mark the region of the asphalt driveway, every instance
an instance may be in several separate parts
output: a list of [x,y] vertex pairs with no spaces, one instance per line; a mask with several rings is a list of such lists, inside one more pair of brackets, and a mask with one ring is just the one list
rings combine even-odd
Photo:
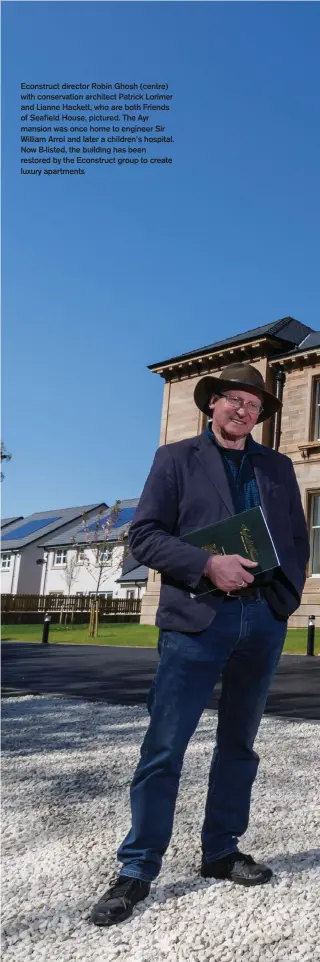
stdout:
[[[2,647],[2,695],[25,694],[56,694],[68,696],[78,696],[119,705],[133,705],[146,704],[148,690],[156,670],[158,655],[156,649],[124,647],[61,645],[57,644],[45,646],[38,643],[3,642]],[[320,720],[320,658],[297,655],[283,655],[272,683],[268,698],[265,713],[295,719]],[[218,684],[207,707],[217,709],[220,689]]]

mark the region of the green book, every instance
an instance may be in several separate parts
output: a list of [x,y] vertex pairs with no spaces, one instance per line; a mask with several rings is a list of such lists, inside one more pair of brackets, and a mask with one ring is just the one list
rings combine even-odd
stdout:
[[[188,533],[182,536],[181,540],[195,546],[203,548],[214,554],[221,555],[238,554],[247,559],[258,563],[255,569],[248,569],[255,578],[264,573],[278,567],[280,563],[273,540],[261,507],[257,506],[237,514],[225,520]],[[206,586],[211,585],[211,591],[215,590],[209,580],[204,577],[199,584],[199,589]]]

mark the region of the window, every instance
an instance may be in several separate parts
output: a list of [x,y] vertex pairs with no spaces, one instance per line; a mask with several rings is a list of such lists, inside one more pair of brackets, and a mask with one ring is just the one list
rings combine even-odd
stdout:
[[106,599],[112,599],[113,597],[113,593],[112,591],[110,592],[106,592],[105,595]]
[[65,550],[60,549],[56,551],[55,556],[54,565],[57,566],[61,566],[66,564],[67,558],[67,551]]
[[49,591],[49,596],[59,598],[64,597],[63,592]]
[[94,592],[88,592],[88,596],[94,598],[98,596],[104,598],[106,595],[107,594],[103,591],[97,591],[99,592],[92,591]]
[[2,570],[6,570],[10,569],[11,561],[11,554],[9,553],[5,553],[1,555],[1,568]]
[[134,600],[135,594],[134,589],[131,589],[126,591],[126,598],[132,600]]
[[77,551],[77,556],[76,563],[79,564],[83,564],[85,559],[85,552],[84,548],[79,548]]
[[98,564],[107,563],[109,562],[111,557],[111,553],[110,549],[106,548],[101,548],[99,550],[97,562]]
[[316,576],[314,575],[320,576],[320,493],[313,493],[310,498],[310,548],[311,546],[310,555],[310,575]]
[[315,441],[320,440],[320,379],[315,382],[313,413],[314,422],[313,433],[313,440]]

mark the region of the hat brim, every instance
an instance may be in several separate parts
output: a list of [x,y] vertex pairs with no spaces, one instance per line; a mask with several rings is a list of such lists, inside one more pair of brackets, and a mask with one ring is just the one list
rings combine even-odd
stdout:
[[256,423],[262,422],[273,416],[281,407],[281,401],[272,394],[257,386],[256,387],[251,383],[235,380],[223,380],[222,378],[211,376],[204,376],[198,383],[195,388],[194,395],[194,399],[197,406],[203,413],[210,417],[212,413],[208,405],[211,397],[215,393],[220,394],[227,390],[240,389],[257,390],[263,396],[263,409],[258,418]]

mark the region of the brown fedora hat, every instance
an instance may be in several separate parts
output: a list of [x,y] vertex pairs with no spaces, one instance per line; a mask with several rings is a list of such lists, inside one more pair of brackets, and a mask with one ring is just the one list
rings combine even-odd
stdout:
[[211,375],[206,376],[201,379],[196,386],[194,393],[194,399],[197,406],[203,413],[210,417],[212,413],[208,406],[212,394],[216,394],[220,395],[226,391],[239,388],[244,389],[253,389],[259,391],[263,398],[263,408],[257,420],[257,424],[271,417],[281,406],[281,402],[277,397],[266,390],[264,381],[262,375],[259,370],[250,364],[246,363],[233,363],[222,370],[219,376]]

